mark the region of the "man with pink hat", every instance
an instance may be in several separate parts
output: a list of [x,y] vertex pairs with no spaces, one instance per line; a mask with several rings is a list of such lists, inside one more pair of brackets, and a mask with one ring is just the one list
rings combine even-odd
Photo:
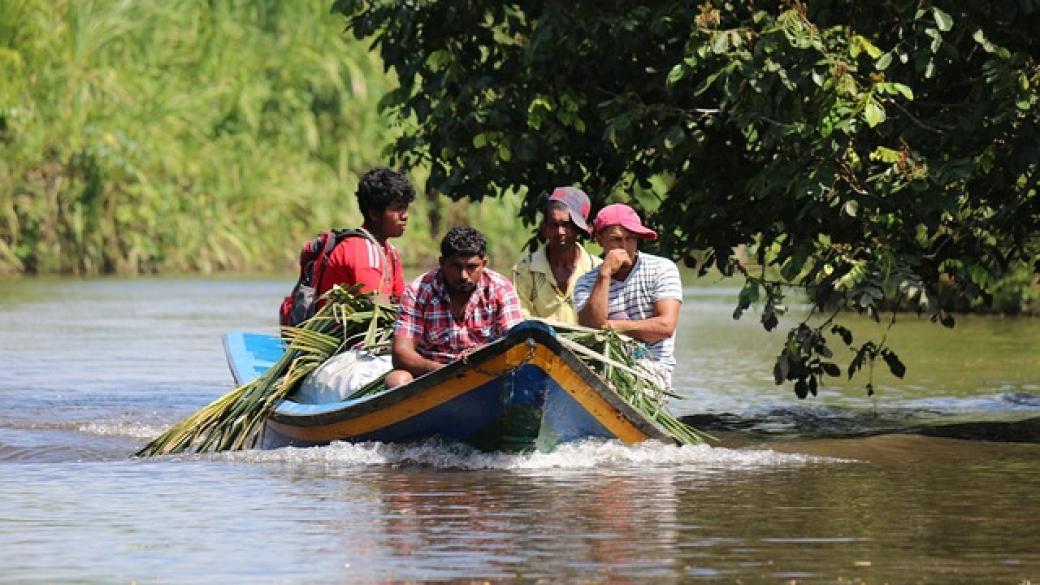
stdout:
[[582,190],[574,187],[559,187],[552,192],[543,209],[539,230],[540,239],[545,242],[539,248],[519,261],[513,268],[512,280],[517,292],[525,317],[533,317],[570,324],[578,324],[578,318],[572,301],[574,288],[577,278],[599,265],[600,260],[584,249],[578,239],[579,234],[589,235],[588,221],[591,205],[589,198]]
[[677,265],[669,259],[638,251],[639,240],[656,240],[657,233],[644,225],[635,210],[625,204],[611,204],[600,210],[593,223],[595,238],[604,251],[603,264],[579,278],[575,286],[574,299],[580,323],[593,328],[612,329],[646,343],[649,356],[642,364],[658,378],[661,386],[670,387],[674,365],[674,340],[682,298],[682,285]]

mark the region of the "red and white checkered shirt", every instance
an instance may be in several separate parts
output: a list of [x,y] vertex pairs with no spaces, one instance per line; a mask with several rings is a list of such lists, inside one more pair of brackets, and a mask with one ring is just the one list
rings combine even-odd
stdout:
[[452,362],[465,351],[496,340],[523,319],[518,297],[512,284],[507,278],[489,269],[485,269],[465,308],[463,322],[456,322],[451,313],[449,296],[440,268],[418,277],[406,287],[400,305],[394,331],[394,336],[406,336],[414,339],[417,352],[425,358],[444,363]]

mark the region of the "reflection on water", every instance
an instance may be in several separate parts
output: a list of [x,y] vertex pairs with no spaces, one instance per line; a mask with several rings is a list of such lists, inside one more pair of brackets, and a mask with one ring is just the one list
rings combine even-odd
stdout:
[[[685,395],[679,409],[721,429],[722,445],[682,448],[653,443],[628,447],[606,441],[569,445],[547,454],[487,454],[436,441],[412,445],[334,444],[329,447],[138,460],[126,457],[150,437],[231,387],[218,336],[228,329],[273,330],[274,308],[287,283],[267,280],[34,281],[0,284],[0,473],[0,582],[239,582],[304,583],[490,579],[500,580],[797,583],[1020,583],[1040,580],[1040,446],[1033,437],[1040,412],[1040,327],[1030,321],[962,319],[953,333],[912,320],[897,326],[895,342],[911,369],[903,381],[877,373],[878,399],[868,400],[858,380],[830,384],[817,400],[800,401],[772,384],[769,362],[779,349],[783,333],[764,334],[752,320],[731,321],[730,291],[694,291],[683,307],[676,382]],[[857,335],[867,335],[873,323],[853,323]]]

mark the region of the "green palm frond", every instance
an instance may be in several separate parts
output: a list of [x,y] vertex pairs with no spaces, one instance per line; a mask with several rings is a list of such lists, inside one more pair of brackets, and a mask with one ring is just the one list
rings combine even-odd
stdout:
[[[293,391],[306,376],[342,348],[344,339],[368,332],[370,319],[353,319],[357,312],[371,312],[376,305],[369,295],[361,294],[358,287],[344,288],[336,286],[326,294],[327,302],[316,315],[299,326],[281,329],[287,340],[287,349],[276,363],[255,380],[236,388],[173,426],[135,454],[141,457],[176,453],[191,450],[198,452],[244,449],[254,446],[263,422],[276,405]],[[394,310],[383,305],[379,312],[393,321]]]

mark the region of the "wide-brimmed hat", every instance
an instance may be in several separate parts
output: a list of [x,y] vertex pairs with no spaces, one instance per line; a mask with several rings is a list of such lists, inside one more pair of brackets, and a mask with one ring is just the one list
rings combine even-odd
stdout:
[[590,200],[586,193],[580,189],[573,187],[557,187],[552,193],[549,198],[550,201],[559,201],[566,205],[570,215],[570,219],[578,228],[587,233],[591,232],[588,225],[588,219],[591,209],[591,205]]
[[642,239],[655,240],[658,234],[653,230],[644,226],[637,212],[628,205],[618,203],[609,205],[600,210],[594,221],[594,229],[597,233],[611,226],[618,225],[635,234]]

